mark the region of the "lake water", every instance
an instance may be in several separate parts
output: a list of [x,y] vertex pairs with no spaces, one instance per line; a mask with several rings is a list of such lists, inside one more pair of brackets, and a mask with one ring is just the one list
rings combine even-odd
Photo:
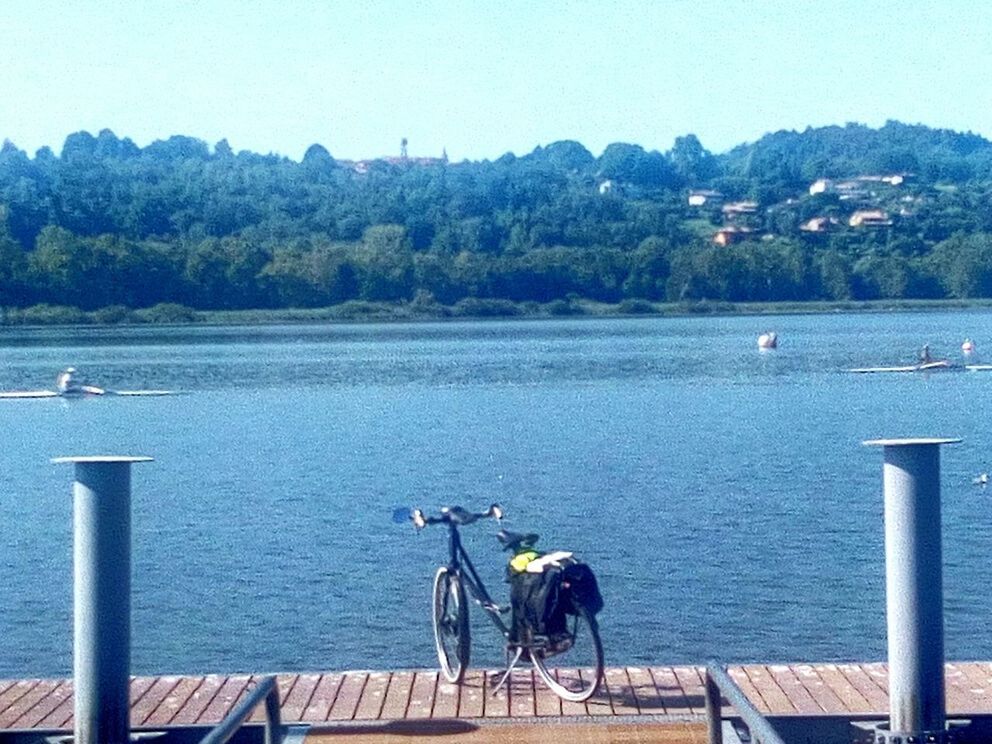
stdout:
[[[935,313],[322,326],[0,330],[0,389],[50,388],[59,369],[73,363],[90,382],[114,389],[168,388],[185,392],[175,397],[0,401],[0,583],[0,676],[52,676],[72,673],[72,469],[49,458],[83,454],[149,455],[155,462],[133,466],[133,672],[137,674],[429,667],[435,664],[429,617],[431,576],[446,550],[445,533],[392,522],[395,507],[504,504],[510,529],[540,531],[542,547],[572,549],[598,572],[607,604],[601,618],[608,664],[884,659],[885,641],[881,451],[860,444],[875,437],[948,436],[965,438],[942,453],[947,657],[991,659],[992,493],[972,485],[972,477],[992,467],[992,435],[988,423],[992,373],[854,375],[844,368],[912,362],[922,343],[959,362],[965,336],[992,355],[990,312]],[[464,530],[469,549],[495,594],[505,596],[494,523],[480,523]],[[496,663],[502,651],[494,632],[476,608],[472,662]],[[779,332],[780,349],[759,353],[755,337],[767,328]]]

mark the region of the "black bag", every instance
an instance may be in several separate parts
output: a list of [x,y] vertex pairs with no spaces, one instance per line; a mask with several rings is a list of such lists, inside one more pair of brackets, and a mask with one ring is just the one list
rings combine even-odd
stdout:
[[562,584],[563,569],[556,567],[548,567],[545,571],[538,573],[521,572],[510,576],[511,591],[510,592],[512,613],[511,642],[528,643],[536,636],[556,637],[566,633],[566,599]]
[[564,600],[565,612],[573,615],[579,613],[579,608],[583,608],[591,615],[595,615],[603,609],[604,603],[595,575],[587,564],[572,560],[563,567],[561,581]]

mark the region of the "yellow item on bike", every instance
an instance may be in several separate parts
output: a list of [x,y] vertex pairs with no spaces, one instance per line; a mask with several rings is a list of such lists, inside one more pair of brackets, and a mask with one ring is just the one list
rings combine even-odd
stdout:
[[509,565],[513,572],[520,573],[526,571],[527,565],[532,561],[539,557],[540,554],[536,551],[532,550],[527,550],[517,554],[510,560]]

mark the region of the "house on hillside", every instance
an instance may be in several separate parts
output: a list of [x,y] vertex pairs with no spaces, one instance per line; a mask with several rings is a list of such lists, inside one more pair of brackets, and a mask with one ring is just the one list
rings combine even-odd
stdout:
[[739,216],[750,215],[756,214],[758,210],[758,203],[753,201],[741,201],[725,204],[722,208],[722,212],[725,218],[732,219]]
[[886,211],[875,209],[877,210],[859,210],[854,212],[849,220],[849,225],[853,227],[885,227],[890,226],[894,223]]
[[688,204],[691,206],[700,207],[709,204],[719,203],[723,201],[723,195],[721,192],[712,190],[691,190],[688,195]]
[[818,179],[812,184],[810,186],[808,190],[810,195],[813,196],[820,194],[826,193],[831,190],[833,182],[828,179]]
[[722,246],[726,246],[743,241],[756,236],[758,231],[746,227],[730,225],[717,230],[713,237],[713,243]]
[[812,218],[801,224],[799,230],[811,233],[822,233],[826,232],[838,224],[836,218],[821,216]]
[[818,179],[809,186],[809,194],[813,196],[826,193],[838,193],[842,199],[850,199],[859,198],[868,195],[867,186],[871,184],[885,184],[891,186],[898,186],[902,184],[909,174],[893,174],[891,175],[860,175],[852,179],[837,182],[830,179]]

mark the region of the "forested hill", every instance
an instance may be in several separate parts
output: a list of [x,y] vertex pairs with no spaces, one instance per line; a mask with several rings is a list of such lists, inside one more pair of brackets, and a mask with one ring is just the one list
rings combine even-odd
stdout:
[[509,302],[557,302],[562,309],[581,298],[605,302],[639,301],[961,298],[992,297],[992,143],[976,135],[890,122],[877,130],[855,124],[772,134],[723,154],[710,154],[693,134],[681,137],[664,153],[617,142],[596,158],[580,142],[564,141],[492,161],[449,163],[446,158],[384,158],[357,162],[337,160],[321,144],[310,147],[301,162],[177,136],[141,148],[107,130],[69,135],[59,156],[45,147],[31,157],[8,140],[0,150],[0,308],[63,305],[90,311],[110,307],[142,308],[168,302],[199,309],[322,307],[353,301],[410,303],[422,308],[469,307],[494,311]]

